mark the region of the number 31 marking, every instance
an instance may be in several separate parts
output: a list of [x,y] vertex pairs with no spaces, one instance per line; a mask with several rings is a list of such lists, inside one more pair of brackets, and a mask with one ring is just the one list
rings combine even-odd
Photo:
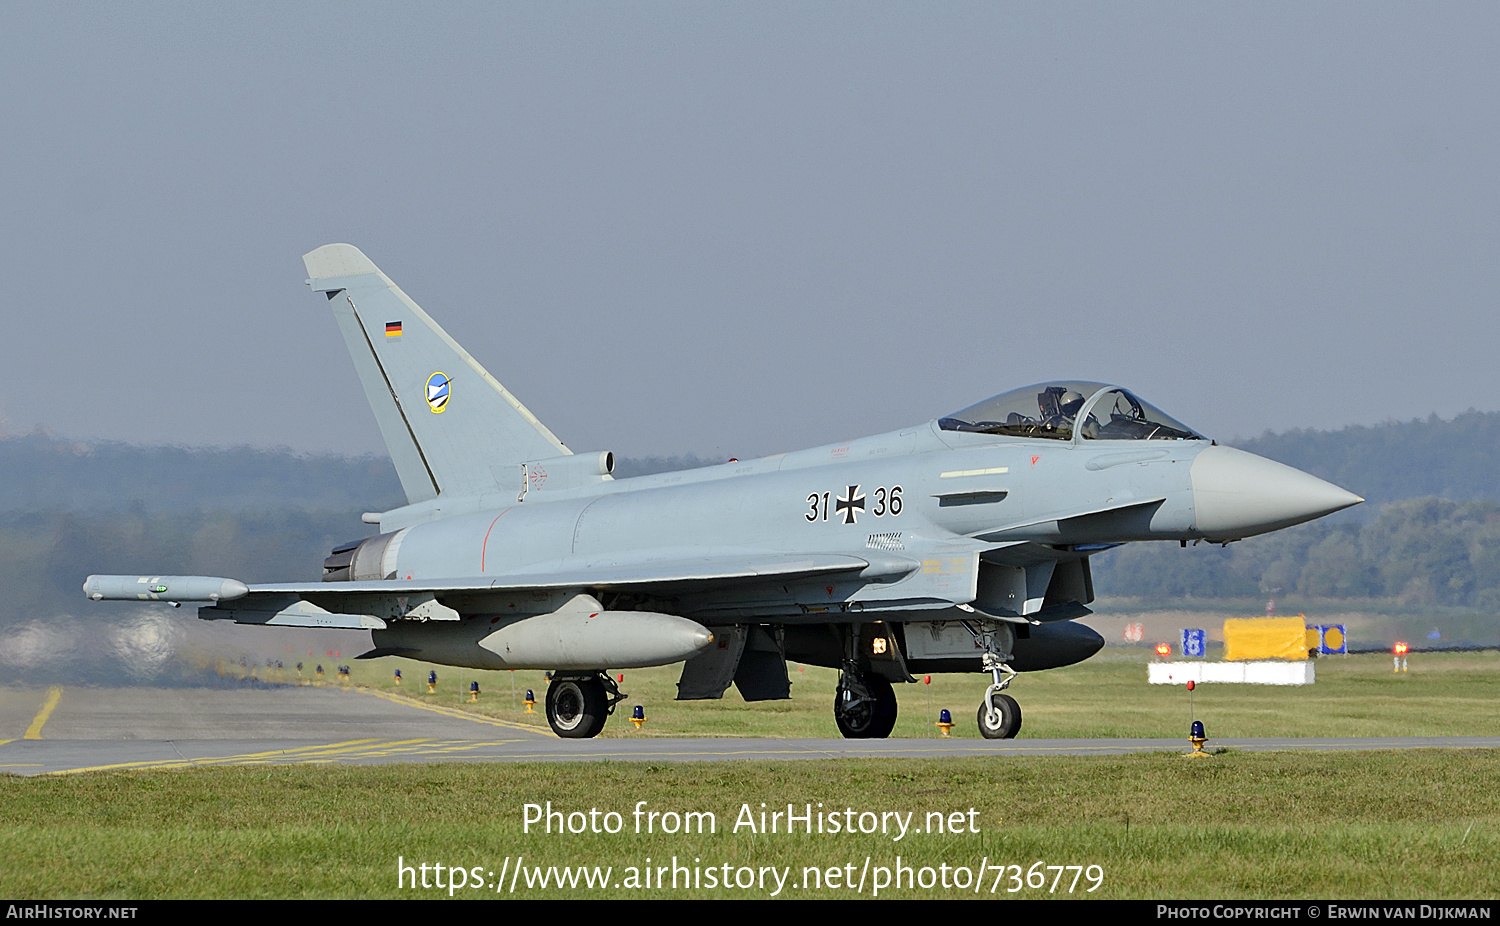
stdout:
[[[874,503],[870,513],[875,517],[898,516],[903,509],[902,486],[896,485],[888,488],[879,486],[873,493]],[[827,521],[831,492],[810,493],[806,498],[809,508],[803,518],[809,522]],[[863,495],[858,498],[858,507],[863,508]],[[844,499],[840,497],[840,506],[844,506]]]

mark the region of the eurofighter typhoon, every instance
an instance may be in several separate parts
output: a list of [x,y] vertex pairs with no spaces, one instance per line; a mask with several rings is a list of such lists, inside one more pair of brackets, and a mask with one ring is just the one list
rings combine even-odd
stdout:
[[83,589],[92,600],[200,601],[199,618],[257,625],[370,630],[374,648],[361,658],[396,656],[468,668],[551,670],[545,716],[559,737],[598,735],[622,696],[607,670],[683,663],[678,699],[717,699],[732,682],[747,702],[790,698],[787,659],[841,670],[832,712],[845,737],[887,737],[898,715],[893,685],[933,671],[988,674],[976,721],[986,738],[1012,738],[1022,724],[1019,706],[1005,691],[1018,673],[1074,665],[1099,651],[1104,639],[1075,619],[1091,613],[1091,555],[1128,542],[1158,540],[1227,542],[1305,522],[1358,503],[1361,498],[1299,470],[1214,443],[1123,388],[1091,382],[1053,382],[1012,390],[930,422],[858,440],[682,472],[615,480],[610,452],[573,453],[355,246],[331,243],[304,256],[310,286],[328,299],[393,461],[409,504],[364,517],[379,533],[338,547],[324,560],[321,581],[249,585],[228,577],[90,575]]

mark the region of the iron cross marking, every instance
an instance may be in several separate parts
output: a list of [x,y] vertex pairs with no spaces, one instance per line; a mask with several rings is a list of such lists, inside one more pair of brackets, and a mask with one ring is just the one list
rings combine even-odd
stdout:
[[865,496],[857,494],[859,490],[859,485],[850,485],[847,490],[847,496],[836,498],[836,513],[842,513],[844,517],[843,524],[857,524],[857,509],[861,511],[865,510]]

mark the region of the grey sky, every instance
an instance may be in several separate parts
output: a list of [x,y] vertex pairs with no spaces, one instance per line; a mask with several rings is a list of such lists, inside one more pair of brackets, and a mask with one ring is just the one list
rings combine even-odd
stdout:
[[1067,5],[684,4],[160,5],[0,4],[0,257],[6,302],[0,352],[0,420],[9,433],[41,425],[76,438],[288,446],[300,450],[379,451],[379,436],[326,307],[302,285],[301,253],[332,240],[357,244],[574,449],[754,456],[907,425],[1028,382],[1065,377],[1121,382],[1198,430],[1221,437],[1500,407],[1496,295],[1500,264],[1500,7],[1493,4]]

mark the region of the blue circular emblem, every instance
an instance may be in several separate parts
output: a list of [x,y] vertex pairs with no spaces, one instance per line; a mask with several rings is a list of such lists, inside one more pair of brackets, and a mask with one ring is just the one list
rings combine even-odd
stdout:
[[435,372],[427,379],[425,398],[433,413],[442,413],[445,409],[450,397],[450,381],[448,375],[442,372]]

